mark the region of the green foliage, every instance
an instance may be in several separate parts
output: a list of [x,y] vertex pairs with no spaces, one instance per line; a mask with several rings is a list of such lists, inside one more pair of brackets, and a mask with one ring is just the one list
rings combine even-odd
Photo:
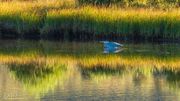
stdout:
[[180,1],[178,0],[76,0],[80,3],[78,4],[84,5],[84,4],[88,5],[86,4],[99,5],[109,6],[112,5],[118,6],[131,7],[159,7],[163,8],[168,7],[179,7],[179,3]]

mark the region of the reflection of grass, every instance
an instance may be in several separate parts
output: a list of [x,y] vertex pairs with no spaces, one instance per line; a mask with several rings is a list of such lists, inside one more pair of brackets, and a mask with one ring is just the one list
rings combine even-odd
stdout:
[[[156,45],[158,46],[150,45],[144,45],[136,47],[136,45],[129,46],[127,45],[124,46],[128,48],[122,52],[118,54],[102,54],[103,48],[100,44],[94,43],[70,43],[48,42],[41,41],[37,42],[27,42],[15,41],[11,42],[1,43],[0,52],[0,63],[5,64],[10,66],[10,70],[13,77],[20,81],[26,90],[33,94],[37,96],[35,97],[41,96],[41,93],[46,93],[51,90],[53,90],[57,83],[60,78],[62,85],[64,81],[66,81],[68,77],[72,72],[71,71],[69,75],[64,68],[75,68],[79,67],[81,71],[82,77],[86,77],[94,80],[98,82],[98,81],[110,78],[114,76],[119,76],[123,77],[127,73],[133,76],[133,81],[139,81],[146,82],[143,80],[147,77],[149,77],[164,70],[170,70],[174,74],[169,73],[165,74],[173,77],[172,81],[168,77],[167,80],[168,82],[178,81],[179,73],[175,74],[174,73],[180,70],[180,66],[179,49],[178,45],[173,46],[173,45],[164,46]],[[137,53],[136,49],[140,50]],[[171,52],[167,55],[166,52]]]
[[[180,57],[179,50],[179,46],[177,45],[145,45],[131,45],[126,47],[128,48],[119,54],[102,54],[103,49],[102,45],[101,45],[97,43],[64,43],[40,41],[41,42],[31,42],[25,41],[26,42],[16,41],[12,43],[7,42],[9,43],[7,44],[1,43],[2,45],[0,48],[0,62],[6,64],[17,63],[21,64],[25,64],[35,62],[39,64],[43,63],[52,64],[62,64],[74,66],[78,65],[79,66],[83,68],[90,68],[94,69],[101,68],[108,69],[131,68],[137,67],[154,68],[154,67],[158,69],[162,68],[166,68],[177,69],[180,67],[180,60],[179,62]],[[137,48],[140,51],[136,51]]]
[[171,87],[177,90],[177,88],[180,89],[180,71],[179,70],[175,70],[165,69],[162,71],[162,75],[163,73],[166,77],[166,81],[169,83],[170,87]]
[[[23,85],[25,90],[29,91],[30,93],[38,98],[43,96],[44,94],[54,90],[60,79],[61,86],[60,84],[60,87],[64,87],[65,81],[67,81],[69,77],[69,74],[65,71],[72,66],[75,69],[77,65],[81,67],[80,71],[82,75],[83,79],[89,79],[98,84],[100,84],[104,81],[109,81],[105,84],[103,85],[108,85],[110,88],[110,82],[112,79],[124,81],[128,76],[132,77],[128,80],[134,80],[129,82],[134,82],[143,86],[153,79],[153,75],[162,71],[166,69],[168,70],[172,70],[172,73],[168,74],[173,77],[174,79],[173,75],[177,78],[179,77],[178,75],[174,75],[175,72],[179,70],[179,62],[178,58],[173,60],[162,60],[157,58],[151,59],[153,58],[141,57],[122,57],[114,55],[99,56],[91,57],[86,57],[80,56],[82,57],[64,56],[45,56],[47,57],[40,56],[36,54],[37,55],[31,56],[27,56],[23,55],[18,57],[19,56],[5,56],[1,55],[1,60],[7,60],[3,62],[7,64],[10,66],[10,70],[13,77],[19,81]],[[173,84],[174,80],[173,78],[172,81],[167,78],[167,82],[173,83],[169,85],[174,86]],[[127,88],[126,87],[126,84],[124,84],[123,89]],[[70,74],[72,75],[72,73],[70,70]],[[166,72],[165,73],[165,75],[168,75]]]
[[[52,68],[50,65],[42,64],[37,64],[34,62],[35,63],[21,64],[9,64],[10,72],[12,76],[16,79],[21,82],[25,90],[26,90],[31,94],[38,98],[44,94],[47,93],[52,90],[53,91],[57,84],[59,79],[64,79],[65,77],[64,72],[65,74],[66,69],[64,65],[58,64],[60,65],[52,65]],[[63,80],[62,81],[63,83]]]
[[92,78],[96,77],[94,78],[100,77],[105,78],[111,76],[109,77],[114,76],[122,76],[126,74],[130,74],[129,73],[134,75],[135,77],[138,76],[136,77],[143,76],[148,77],[153,75],[153,73],[157,72],[157,69],[155,68],[138,67],[129,68],[127,66],[126,68],[124,67],[114,68],[116,69],[110,68],[106,68],[98,67],[96,68],[81,68],[81,72],[83,76],[91,78]]

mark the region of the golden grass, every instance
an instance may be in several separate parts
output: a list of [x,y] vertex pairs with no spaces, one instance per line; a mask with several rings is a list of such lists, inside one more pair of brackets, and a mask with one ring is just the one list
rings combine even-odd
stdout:
[[59,1],[55,0],[51,1],[47,0],[48,1],[43,1],[39,1],[29,2],[16,2],[18,1],[11,2],[4,2],[0,3],[0,20],[1,32],[2,36],[7,36],[9,30],[13,34],[17,32],[19,36],[23,36],[27,33],[31,33],[40,34],[40,37],[53,36],[54,32],[59,37],[71,37],[74,35],[76,36],[72,38],[78,37],[80,33],[90,33],[89,37],[96,37],[96,35],[106,35],[115,34],[121,37],[126,38],[130,38],[134,37],[136,38],[141,37],[145,39],[153,38],[172,39],[179,39],[180,35],[180,12],[179,8],[170,9],[170,10],[147,9],[143,9],[125,8],[126,9],[115,7],[111,7],[107,8],[105,7],[83,6],[77,6],[74,0],[63,1],[65,0]]
[[180,32],[179,28],[180,24],[180,10],[176,9],[168,11],[159,10],[145,9],[131,9],[109,8],[102,8],[94,7],[88,6],[90,7],[84,7],[77,9],[70,8],[72,9],[54,10],[50,11],[47,13],[47,17],[45,21],[45,25],[43,34],[50,33],[51,29],[52,27],[52,30],[68,30],[72,30],[71,33],[77,34],[77,32],[83,32],[83,31],[97,35],[101,35],[116,34],[122,37],[138,37],[151,38],[155,37],[160,38],[170,38],[174,39],[179,37],[180,36]]
[[64,56],[50,56],[46,57],[34,56],[12,56],[0,55],[0,59],[1,63],[6,64],[27,64],[31,63],[36,64],[44,64],[48,66],[46,67],[52,67],[52,69],[54,65],[64,65],[68,67],[75,67],[73,68],[79,67],[87,69],[92,69],[96,68],[117,70],[123,68],[150,68],[163,69],[167,68],[168,69],[176,70],[180,69],[180,62],[179,58],[169,59],[161,59],[154,57],[145,57],[139,56],[134,57],[114,56],[108,55],[110,56],[101,56],[83,57]]

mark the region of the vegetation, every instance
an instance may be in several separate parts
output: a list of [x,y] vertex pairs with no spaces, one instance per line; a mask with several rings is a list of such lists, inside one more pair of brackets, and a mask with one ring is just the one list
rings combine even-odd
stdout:
[[69,31],[69,36],[73,35],[74,32],[74,36],[78,36],[75,34],[79,34],[82,32],[83,34],[87,34],[88,38],[91,36],[101,36],[111,34],[119,36],[123,38],[133,38],[137,39],[140,38],[145,39],[154,38],[169,39],[167,38],[174,39],[179,39],[180,35],[179,24],[180,26],[180,18],[179,20],[180,12],[177,10],[170,11],[164,12],[166,11],[146,10],[128,10],[120,9],[100,8],[84,7],[76,10],[72,9],[67,9],[56,11],[58,10],[54,10],[47,13],[47,17],[45,21],[45,25],[44,29],[47,30],[43,32],[43,34],[57,32],[61,32],[62,30],[68,33]]
[[79,0],[77,1],[81,4],[86,4],[101,5],[109,6],[113,5],[127,7],[149,7],[147,8],[152,7],[158,8],[173,7],[179,7],[180,5],[180,1],[178,0]]
[[[45,1],[47,2],[41,1],[21,2],[17,1],[11,2],[1,2],[0,7],[0,34],[1,38],[23,38],[38,39],[42,38],[47,39],[77,40],[93,40],[109,38],[110,39],[115,39],[119,38],[124,39],[135,39],[148,40],[157,39],[155,40],[161,39],[165,39],[180,40],[180,28],[179,30],[180,22],[180,12],[179,8],[165,9],[167,10],[148,8],[139,8],[133,9],[135,8],[118,7],[114,6],[108,7],[97,7],[90,5],[83,6],[79,5],[76,1],[72,0],[64,1],[65,0],[59,1],[54,0],[52,1]],[[87,2],[85,0],[81,2]]]

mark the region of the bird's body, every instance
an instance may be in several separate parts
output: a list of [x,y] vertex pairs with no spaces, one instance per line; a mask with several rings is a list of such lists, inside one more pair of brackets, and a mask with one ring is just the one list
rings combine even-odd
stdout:
[[118,49],[124,45],[121,44],[116,42],[102,41],[100,42],[104,44],[104,53],[117,53],[117,50],[120,50]]

